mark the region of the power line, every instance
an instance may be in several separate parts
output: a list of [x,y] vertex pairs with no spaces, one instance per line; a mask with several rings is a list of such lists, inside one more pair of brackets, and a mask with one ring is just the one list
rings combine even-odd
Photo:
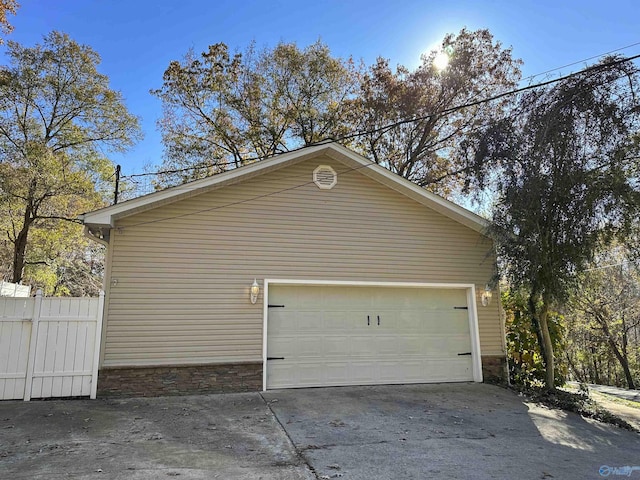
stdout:
[[[441,110],[437,112],[417,117],[404,119],[372,129],[360,131],[334,138],[329,138],[283,152],[252,157],[242,161],[255,162],[287,153],[291,153],[305,148],[335,143],[371,134],[379,133],[407,124],[431,119],[437,115],[444,116],[468,108],[497,100],[502,98],[556,83],[593,71],[597,71],[606,68],[629,62],[640,58],[640,54],[633,56],[615,60],[601,64],[597,64],[567,75],[535,84],[525,86],[482,99]],[[179,173],[208,168],[237,165],[236,160],[215,163],[208,165],[201,165],[177,169],[128,175],[121,178],[128,178]],[[612,51],[612,52],[640,44],[638,43]]]
[[[275,195],[286,191],[298,188],[314,183],[310,181],[302,184],[291,187],[278,191],[273,192],[256,197],[218,207],[207,209],[171,217],[162,218],[147,222],[143,222],[129,226],[134,226],[143,225],[149,223],[154,223],[166,220],[183,217],[227,207],[252,201],[258,199],[267,197],[271,195]],[[320,142],[314,145],[302,146],[284,153],[290,153],[314,146],[334,143],[340,140],[327,140],[329,141]],[[372,162],[371,164],[344,171],[340,174],[348,173],[353,170],[355,170],[372,165],[379,165],[379,164]],[[187,184],[183,184],[171,188],[177,189],[186,188]],[[506,118],[515,117],[519,115],[518,112],[514,112]],[[639,157],[626,157],[619,160],[626,160],[638,158]],[[615,78],[610,81],[615,81],[624,76],[625,75]],[[288,180],[294,177],[287,177]],[[270,157],[276,156],[281,154],[277,154]],[[385,168],[382,164],[380,167]]]
[[[217,210],[229,207],[243,204],[258,200],[314,184],[313,180],[307,182],[289,187],[276,191],[267,193],[246,199],[226,204],[172,216],[160,218],[121,227],[117,228],[120,230],[124,230],[128,228],[167,221]],[[336,173],[337,176],[343,175],[363,168],[367,168],[378,164],[373,162],[369,164],[361,165]],[[304,149],[308,147],[300,147]]]
[[558,67],[525,77],[519,82],[532,79],[536,77],[544,75],[567,67],[576,65],[596,58],[600,58],[610,54],[630,48],[636,46],[640,45],[640,41],[635,43],[631,44],[618,48],[596,55],[580,60]]
[[120,178],[131,178],[148,176],[153,175],[173,174],[178,173],[182,173],[187,171],[204,169],[208,169],[214,167],[223,166],[227,166],[232,165],[238,163],[235,161],[225,161],[204,165],[198,165],[187,167],[180,169],[170,169],[161,171],[153,172],[148,172],[136,174],[126,175]]
[[[603,64],[590,67],[579,72],[573,73],[557,79],[551,80],[535,85],[524,87],[492,97],[456,107],[452,107],[421,118],[427,119],[438,114],[445,115],[464,108],[486,102],[512,94],[559,82],[578,75],[630,61],[640,57],[640,54],[635,56],[610,62]],[[124,227],[119,227],[122,229],[156,223],[164,221],[176,219],[238,205],[250,202],[300,188],[314,183],[313,180],[289,187],[283,189],[227,204],[172,216],[160,218],[138,223]],[[284,153],[290,153],[312,147],[335,143],[349,136],[345,136],[340,139],[330,139],[310,145],[302,146]],[[379,164],[372,162],[369,164],[363,165],[345,170],[336,175],[341,175]],[[275,154],[277,155],[265,156],[264,158],[271,158],[282,154]],[[409,123],[409,121],[395,122],[399,124]],[[617,80],[622,77],[616,77],[613,81]],[[637,157],[628,157],[629,160]]]
[[604,269],[616,267],[620,267],[626,265],[637,265],[633,262],[629,261],[623,261],[623,262],[612,264],[605,265],[591,268],[582,270],[582,272],[587,272]]
[[447,115],[466,108],[483,104],[515,94],[520,93],[556,83],[590,72],[614,66],[640,58],[640,54],[634,56],[605,63],[606,64],[598,64],[570,74],[557,78],[505,92],[483,99],[471,102],[458,106],[448,108],[435,113],[417,117],[412,119],[405,119],[368,131],[345,135],[331,141],[338,141],[352,138],[366,134],[374,133],[406,124],[429,119],[436,115]]

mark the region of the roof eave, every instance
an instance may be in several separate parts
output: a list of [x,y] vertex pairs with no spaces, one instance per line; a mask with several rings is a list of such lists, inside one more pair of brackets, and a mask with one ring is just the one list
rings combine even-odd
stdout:
[[308,147],[304,149],[282,154],[242,167],[199,180],[190,182],[113,205],[81,215],[83,223],[88,225],[112,228],[116,219],[135,214],[167,203],[171,203],[203,192],[210,189],[233,183],[241,179],[256,175],[279,168],[292,161],[301,161],[331,148],[331,144]]
[[339,144],[328,143],[283,154],[207,178],[174,187],[84,214],[78,217],[93,230],[114,228],[115,220],[165,204],[170,203],[216,188],[239,182],[244,179],[278,169],[292,162],[299,162],[320,154],[325,154],[339,161],[358,164],[362,166],[361,172],[367,176],[480,233],[485,235],[489,224],[487,220],[460,206],[428,191]]
[[[357,162],[368,167],[361,170],[363,174],[389,187],[458,222],[484,235],[485,235],[490,224],[488,220],[444,198],[430,192],[410,181],[406,179],[344,147],[338,145],[340,151],[336,152],[341,156]],[[335,155],[329,155],[335,157]]]

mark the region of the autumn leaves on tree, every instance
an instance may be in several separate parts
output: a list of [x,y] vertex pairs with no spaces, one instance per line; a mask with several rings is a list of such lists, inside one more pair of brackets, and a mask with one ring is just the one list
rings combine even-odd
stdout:
[[164,75],[162,87],[151,92],[163,102],[164,115],[159,123],[166,149],[163,171],[191,169],[158,177],[158,188],[202,177],[296,148],[330,140],[337,140],[400,175],[428,189],[445,194],[473,183],[484,174],[484,169],[459,147],[468,134],[504,112],[509,103],[507,99],[447,113],[447,109],[513,89],[520,78],[519,62],[487,30],[471,31],[464,29],[458,34],[444,37],[442,48],[451,53],[449,66],[440,72],[433,64],[436,51],[424,55],[414,71],[402,66],[392,69],[389,60],[380,58],[369,68],[353,60],[332,57],[328,47],[320,42],[300,50],[295,44],[281,43],[274,48],[258,51],[253,45],[242,53],[231,54],[226,44],[215,44],[199,55],[190,50],[182,61],[172,61]]

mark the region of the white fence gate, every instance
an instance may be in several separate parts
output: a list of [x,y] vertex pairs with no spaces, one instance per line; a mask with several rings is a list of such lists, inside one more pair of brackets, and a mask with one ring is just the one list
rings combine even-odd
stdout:
[[0,399],[22,399],[79,396],[96,397],[98,362],[104,300],[104,293],[100,292],[99,298],[73,298],[43,297],[39,290],[34,298],[0,298]]

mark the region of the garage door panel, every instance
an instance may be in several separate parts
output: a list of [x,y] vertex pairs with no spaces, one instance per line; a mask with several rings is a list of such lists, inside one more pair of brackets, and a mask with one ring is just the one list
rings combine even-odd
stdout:
[[286,305],[283,309],[270,309],[268,320],[267,355],[286,358],[269,362],[267,366],[267,388],[303,387],[327,385],[361,385],[381,383],[417,383],[441,381],[468,381],[473,379],[471,357],[457,355],[471,351],[468,310],[453,307],[466,307],[467,296],[466,289],[390,288],[376,287],[276,286],[270,288],[269,303]]
[[420,352],[427,354],[436,354],[443,355],[447,353],[456,354],[469,351],[469,340],[468,336],[460,335],[435,334],[421,338],[422,345],[420,348]]
[[425,363],[425,368],[431,372],[435,381],[468,381],[472,370],[471,359],[453,359],[455,358],[444,359],[428,358]]
[[424,351],[428,351],[428,347],[424,343],[424,339],[414,336],[408,335],[404,335],[399,341],[399,349],[406,355],[424,355]]
[[375,336],[371,342],[374,350],[372,354],[381,356],[390,355],[397,356],[402,353],[400,348],[398,335],[386,334],[383,333]]
[[435,335],[454,335],[462,333],[467,336],[469,335],[469,322],[467,312],[463,314],[448,313],[433,317],[433,322],[429,325],[428,330],[429,333]]
[[364,384],[371,383],[372,379],[376,379],[376,364],[371,360],[354,360],[349,363],[349,376],[353,384]]
[[[413,360],[407,360],[400,362],[380,362],[378,377],[380,382],[389,384],[398,383],[413,383],[422,381],[424,377],[424,360],[420,358]],[[403,375],[400,379],[397,372],[400,367],[403,371]]]
[[[429,332],[438,333],[448,333],[464,331],[468,334],[469,330],[468,312],[465,310],[455,310],[451,307],[446,310],[437,310],[427,311],[423,310],[405,311],[400,312],[396,311],[389,311],[377,313],[371,317],[373,326],[378,326],[378,316],[380,330],[403,331],[409,331],[424,334]],[[429,317],[429,322],[425,324],[425,317]]]
[[378,347],[374,343],[375,339],[368,335],[353,335],[348,338],[349,347],[348,350],[348,356],[355,358],[360,357],[375,358]]
[[278,309],[277,311],[271,312],[269,316],[270,322],[270,328],[276,333],[280,332],[284,333],[292,331],[311,331],[320,332],[324,331],[323,320],[323,312],[318,311],[300,310],[290,310]]
[[299,384],[298,371],[297,367],[292,364],[285,364],[278,361],[268,361],[268,374],[271,380],[277,383],[280,388],[285,388],[297,386]]
[[468,336],[448,336],[441,339],[441,345],[439,349],[442,352],[450,352],[456,354],[470,352],[470,345]]
[[325,369],[325,384],[332,385],[343,385],[348,384],[350,376],[349,370],[350,366],[349,362],[341,362],[331,361],[326,364]]
[[308,287],[308,295],[321,299],[321,304],[324,308],[329,307],[333,309],[343,309],[349,311],[359,311],[371,308],[372,304],[372,300],[370,292],[365,288],[358,289],[338,287],[323,287],[319,296],[317,287]]
[[343,357],[348,358],[350,350],[350,340],[348,337],[335,335],[337,336],[328,336],[322,338],[322,346],[323,352],[325,357],[332,358],[338,358]]
[[366,315],[356,313],[352,312],[328,310],[323,313],[323,330],[329,332],[338,332],[347,333],[359,330],[363,325],[366,325]]
[[387,288],[381,288],[374,292],[372,306],[376,308],[399,310],[409,310],[413,309],[420,310],[436,310],[438,309],[447,310],[452,306],[466,306],[467,302],[466,293],[466,289],[437,289],[437,295],[425,295],[425,289]]

